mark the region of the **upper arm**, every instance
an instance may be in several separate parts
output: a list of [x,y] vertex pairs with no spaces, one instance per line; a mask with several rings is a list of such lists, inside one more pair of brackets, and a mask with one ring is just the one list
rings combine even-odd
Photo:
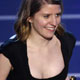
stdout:
[[0,54],[0,80],[6,80],[7,77],[10,71],[11,67],[10,61],[7,59],[9,58],[7,58],[2,54]]

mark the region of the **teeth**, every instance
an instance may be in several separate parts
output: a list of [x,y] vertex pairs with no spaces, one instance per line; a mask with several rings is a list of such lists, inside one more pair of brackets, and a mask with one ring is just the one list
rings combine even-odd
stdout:
[[54,30],[54,28],[46,28],[50,30]]

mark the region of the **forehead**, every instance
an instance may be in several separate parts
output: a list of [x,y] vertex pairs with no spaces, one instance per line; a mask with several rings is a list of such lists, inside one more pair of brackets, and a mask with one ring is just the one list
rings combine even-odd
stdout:
[[45,6],[44,4],[38,12],[39,13],[47,13],[51,12],[52,13],[56,13],[61,12],[61,8],[60,5],[54,4],[45,4]]

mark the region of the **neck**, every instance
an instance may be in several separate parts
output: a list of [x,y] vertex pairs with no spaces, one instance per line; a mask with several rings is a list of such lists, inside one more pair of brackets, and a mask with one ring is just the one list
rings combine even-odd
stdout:
[[28,44],[35,47],[40,48],[48,46],[48,45],[52,40],[54,38],[50,39],[46,39],[41,36],[36,35],[36,37],[33,33],[32,36],[31,34],[27,40]]

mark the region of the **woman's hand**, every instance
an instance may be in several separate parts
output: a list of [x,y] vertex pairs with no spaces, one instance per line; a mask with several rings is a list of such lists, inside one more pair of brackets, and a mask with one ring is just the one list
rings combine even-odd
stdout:
[[76,77],[74,76],[67,76],[65,80],[76,80]]
[[65,80],[70,80],[70,76],[67,76]]

